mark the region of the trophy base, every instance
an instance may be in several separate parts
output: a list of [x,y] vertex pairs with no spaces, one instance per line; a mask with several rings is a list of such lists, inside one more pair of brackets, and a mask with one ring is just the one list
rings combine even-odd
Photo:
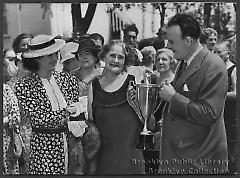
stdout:
[[153,134],[140,134],[138,138],[137,149],[148,150],[154,149],[154,139]]

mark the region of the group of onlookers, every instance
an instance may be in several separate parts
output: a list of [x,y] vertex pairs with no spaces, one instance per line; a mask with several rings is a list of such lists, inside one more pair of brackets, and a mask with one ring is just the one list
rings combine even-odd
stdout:
[[[14,40],[12,45],[14,53],[6,50],[4,55],[3,116],[3,146],[4,174],[139,174],[147,172],[144,164],[133,164],[132,160],[158,159],[158,155],[149,156],[136,149],[136,142],[143,126],[139,118],[127,101],[127,95],[130,83],[154,83],[161,86],[159,93],[163,107],[159,108],[154,115],[156,128],[160,119],[167,118],[163,125],[165,138],[163,150],[163,159],[180,159],[176,156],[181,153],[184,158],[195,158],[199,146],[203,159],[215,146],[219,146],[219,152],[213,158],[223,158],[224,150],[217,143],[224,135],[225,130],[222,126],[221,113],[221,107],[217,105],[217,99],[211,95],[215,94],[224,101],[224,91],[218,91],[217,74],[212,74],[218,66],[222,77],[220,82],[225,80],[221,61],[211,61],[220,59],[213,55],[210,51],[219,55],[227,66],[228,74],[228,89],[225,106],[224,116],[228,142],[228,151],[231,171],[234,173],[236,136],[235,132],[236,110],[234,111],[236,100],[236,57],[235,53],[236,39],[230,44],[226,42],[217,43],[217,32],[210,28],[203,29],[200,34],[200,28],[196,21],[188,16],[180,15],[172,19],[160,34],[165,35],[163,47],[158,49],[156,44],[152,46],[146,46],[139,50],[137,44],[138,30],[134,24],[125,28],[123,40],[111,40],[105,44],[103,36],[97,33],[83,35],[79,38],[65,39],[42,34],[34,37],[29,34],[21,34]],[[187,73],[182,75],[186,79],[181,79],[180,68],[183,68],[184,62],[179,59],[189,58]],[[215,135],[207,130],[216,131],[216,143],[207,143]],[[192,28],[196,28],[196,32],[189,32],[182,24]],[[197,135],[202,129],[204,133]],[[214,121],[218,116],[220,121]],[[183,35],[180,39],[180,31]],[[187,131],[191,128],[196,130]],[[199,60],[203,63],[195,62]],[[204,73],[208,78],[204,78]],[[189,157],[184,155],[189,153]]]

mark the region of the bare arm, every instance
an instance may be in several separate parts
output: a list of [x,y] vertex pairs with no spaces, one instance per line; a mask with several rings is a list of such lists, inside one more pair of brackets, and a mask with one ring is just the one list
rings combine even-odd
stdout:
[[231,77],[233,89],[233,91],[229,92],[227,92],[227,97],[231,97],[235,98],[236,96],[236,83],[237,79],[236,72],[236,67],[235,67],[232,72]]

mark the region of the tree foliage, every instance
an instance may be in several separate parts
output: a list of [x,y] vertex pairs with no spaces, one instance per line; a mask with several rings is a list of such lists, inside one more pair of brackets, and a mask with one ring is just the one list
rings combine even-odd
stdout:
[[231,17],[230,12],[227,12],[226,9],[226,3],[200,3],[198,7],[195,7],[195,9],[191,11],[187,11],[190,9],[186,6],[181,6],[182,9],[182,7],[184,8],[183,11],[191,13],[191,14],[197,18],[200,23],[202,27],[209,27],[215,29],[218,33],[219,34],[226,36],[227,36],[229,30],[228,27],[229,22],[230,24]]
[[[150,3],[154,8],[159,11],[160,17],[160,27],[165,26],[165,19],[167,16],[167,10],[171,10],[173,12],[178,13],[182,13],[186,12],[191,14],[197,18],[200,23],[202,27],[210,27],[215,29],[220,34],[227,35],[228,31],[228,25],[231,19],[230,13],[225,11],[226,3],[206,3],[184,2],[169,3],[163,2],[165,3]],[[81,17],[81,3],[77,4],[72,4],[72,8],[74,28],[74,33],[78,32],[82,34],[86,33],[91,23],[97,4],[89,4],[89,6],[85,17]],[[125,9],[127,10],[134,6],[139,6],[144,12],[146,8],[146,3],[113,3],[110,9],[111,10],[117,9],[121,10]],[[234,4],[234,8],[236,12],[236,4]]]
[[159,11],[160,15],[160,27],[163,27],[165,25],[164,22],[166,14],[167,4],[168,3],[152,3],[153,7]]

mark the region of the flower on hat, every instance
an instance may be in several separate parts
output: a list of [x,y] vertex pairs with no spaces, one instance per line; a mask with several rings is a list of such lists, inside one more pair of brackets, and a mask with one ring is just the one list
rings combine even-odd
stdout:
[[60,62],[62,63],[69,59],[74,58],[75,56],[73,53],[77,51],[78,49],[79,44],[75,42],[70,42],[66,43],[64,47],[60,50],[61,57],[61,61]]
[[28,45],[28,50],[23,53],[22,56],[22,57],[27,58],[32,58],[44,56],[52,54],[58,51],[65,45],[65,41],[61,39],[53,39],[55,38],[49,35],[41,34],[42,35],[38,35],[31,40]]

